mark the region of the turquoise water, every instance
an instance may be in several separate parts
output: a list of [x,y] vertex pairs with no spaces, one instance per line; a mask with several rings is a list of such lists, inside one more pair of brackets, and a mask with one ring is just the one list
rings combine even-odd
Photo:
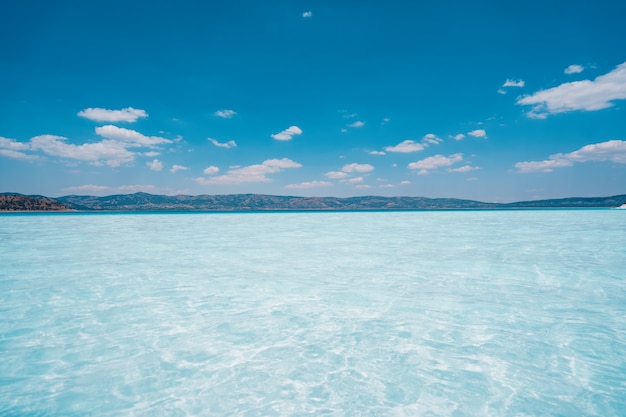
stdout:
[[562,211],[508,211],[329,213],[0,215],[0,416],[151,416],[160,415],[261,416],[302,415],[359,416],[626,416],[626,210],[566,210]]

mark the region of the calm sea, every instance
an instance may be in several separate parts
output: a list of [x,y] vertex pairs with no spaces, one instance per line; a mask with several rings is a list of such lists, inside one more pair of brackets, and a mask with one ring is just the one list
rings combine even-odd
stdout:
[[323,416],[626,416],[626,210],[601,210],[198,214],[16,214],[0,216],[0,416]]

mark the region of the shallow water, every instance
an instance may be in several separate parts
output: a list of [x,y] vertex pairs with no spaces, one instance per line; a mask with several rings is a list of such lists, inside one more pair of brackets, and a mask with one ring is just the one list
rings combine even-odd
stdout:
[[496,211],[328,213],[0,215],[0,415],[7,416],[297,415],[548,416],[626,416],[626,210],[565,210],[561,211]]

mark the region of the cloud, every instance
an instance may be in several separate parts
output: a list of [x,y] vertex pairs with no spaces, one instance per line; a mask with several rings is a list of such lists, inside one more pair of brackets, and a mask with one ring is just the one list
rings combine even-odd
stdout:
[[460,172],[458,173],[468,172],[481,169],[479,167],[468,165],[466,165],[461,167],[447,170],[450,172]]
[[566,83],[549,89],[539,91],[531,95],[524,96],[517,100],[516,104],[533,106],[527,114],[528,118],[544,119],[551,115],[574,111],[595,111],[605,109],[612,106],[614,100],[626,99],[626,62],[617,66],[612,72],[596,77],[593,81],[585,80]]
[[237,146],[236,142],[233,140],[231,140],[225,143],[221,143],[217,141],[218,140],[212,138],[208,138],[208,139],[211,143],[217,147],[226,148],[224,149],[229,149],[233,148]]
[[348,127],[355,128],[359,128],[364,126],[365,124],[365,122],[361,121],[356,121],[352,123],[347,125]]
[[385,151],[390,152],[403,153],[407,153],[419,151],[423,150],[426,147],[422,144],[412,140],[405,140],[398,144],[399,145],[384,147]]
[[454,136],[455,141],[456,140],[459,141],[465,138],[465,135],[461,133]]
[[185,166],[174,164],[170,170],[171,173],[175,173],[179,171],[185,170],[189,170],[189,168]]
[[338,171],[333,171],[325,173],[325,176],[330,179],[342,179],[348,177],[348,174],[344,172]]
[[571,166],[575,163],[581,163],[593,161],[596,162],[608,161],[621,164],[626,164],[626,141],[618,140],[612,140],[604,142],[586,145],[575,151],[566,154],[561,153],[550,156],[548,160],[541,161],[519,162],[514,165],[520,173],[539,172],[552,172],[553,168],[558,168]]
[[88,108],[79,112],[77,116],[100,122],[127,122],[131,123],[136,122],[138,118],[145,118],[149,116],[144,110],[129,107],[119,110],[111,110],[100,108]]
[[117,189],[122,192],[128,193],[143,192],[154,192],[157,188],[153,185],[145,185],[137,184],[135,185],[127,185],[119,186]]
[[446,157],[440,154],[426,158],[425,159],[408,164],[408,168],[416,170],[422,170],[418,173],[425,174],[429,170],[431,170],[443,167],[447,167],[452,165],[463,160],[463,157],[461,153],[456,153]]
[[360,183],[364,181],[364,178],[362,177],[356,177],[345,181],[346,182],[350,184]]
[[583,66],[574,64],[573,65],[569,65],[568,67],[564,69],[564,73],[567,74],[574,74],[583,72],[583,71],[585,68]]
[[163,163],[160,161],[156,159],[155,159],[151,162],[146,162],[146,166],[148,166],[151,170],[156,171],[161,171],[163,168]]
[[407,180],[404,180],[400,182],[400,185],[410,185],[411,183],[411,182]]
[[213,175],[219,172],[220,170],[218,167],[214,166],[210,166],[206,168],[205,168],[203,172],[204,174],[209,175]]
[[386,155],[386,152],[380,151],[369,151],[371,152],[367,152],[371,155],[377,155],[381,156]]
[[302,14],[303,19],[304,18],[309,18],[313,16],[311,15],[313,15],[311,11],[307,11]]
[[430,133],[428,134],[426,134],[422,139],[422,141],[423,143],[428,145],[433,144],[437,144],[443,141],[434,134]]
[[502,88],[499,88],[497,91],[498,93],[503,95],[507,94],[507,91]]
[[106,125],[95,129],[96,134],[97,134],[108,139],[113,139],[124,143],[131,147],[136,146],[154,147],[154,146],[162,144],[172,143],[172,141],[161,137],[153,136],[148,137],[136,131],[111,125]]
[[236,184],[252,182],[271,182],[267,175],[280,172],[284,169],[295,168],[300,168],[302,165],[287,158],[273,159],[267,160],[262,163],[243,167],[231,168],[225,175],[215,176],[208,178],[197,178],[196,181],[201,184]]
[[381,125],[383,125],[387,123],[392,119],[385,117],[381,123]]
[[276,134],[272,134],[271,137],[276,140],[287,141],[291,140],[295,136],[302,134],[303,132],[299,127],[295,126],[292,126]]
[[478,138],[487,138],[486,131],[483,129],[478,129],[468,132],[468,135]]
[[127,144],[114,140],[105,140],[94,143],[87,143],[79,145],[70,144],[66,143],[67,138],[53,135],[42,135],[31,138],[30,142],[32,150],[40,150],[49,155],[91,162],[97,165],[104,164],[114,167],[134,161],[135,154],[131,152],[126,148]]
[[507,79],[503,85],[501,86],[504,87],[518,87],[520,88],[525,86],[525,81],[520,79],[520,80]]
[[221,118],[225,118],[229,119],[233,117],[233,116],[237,114],[238,113],[234,111],[229,109],[225,109],[223,110],[219,110],[214,113],[214,115]]
[[30,155],[21,151],[30,150],[31,148],[30,144],[26,143],[19,142],[15,140],[2,137],[0,137],[0,155],[3,156],[14,159],[23,160],[31,160],[38,159],[38,157],[34,155]]
[[290,184],[286,186],[285,187],[285,188],[290,189],[305,189],[321,187],[326,187],[334,185],[330,182],[324,181],[311,181],[309,182],[304,182],[297,184]]
[[375,169],[372,165],[368,164],[364,164],[350,163],[352,164],[347,164],[342,167],[342,171],[346,173],[358,172],[359,173],[364,173],[373,171]]
[[90,184],[86,184],[79,186],[71,186],[63,189],[63,191],[73,193],[91,193],[100,194],[111,191],[112,187]]

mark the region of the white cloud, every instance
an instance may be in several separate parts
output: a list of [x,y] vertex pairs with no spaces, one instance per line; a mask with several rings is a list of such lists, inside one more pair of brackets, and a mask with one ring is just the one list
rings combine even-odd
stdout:
[[175,173],[179,171],[189,170],[189,168],[185,166],[174,164],[170,170],[171,173]]
[[385,151],[389,152],[406,153],[420,151],[424,149],[424,145],[420,143],[416,142],[412,140],[405,140],[398,144],[399,145],[384,147]]
[[423,143],[428,145],[433,144],[437,144],[443,141],[442,140],[434,134],[430,133],[428,134],[426,134],[422,139],[422,141]]
[[404,180],[400,182],[400,185],[410,185],[411,183],[411,182],[407,180]]
[[111,191],[113,189],[110,187],[91,184],[84,184],[86,185],[68,187],[63,189],[63,191],[73,193],[91,193],[100,194]]
[[303,132],[299,127],[295,126],[292,126],[277,134],[273,134],[270,136],[274,139],[283,141],[287,141],[291,140],[295,136],[302,134]]
[[382,151],[371,151],[367,153],[370,153],[368,154],[375,155],[380,155],[378,156],[386,155],[386,153]]
[[213,175],[219,172],[220,170],[218,167],[214,166],[210,166],[206,168],[205,168],[203,172],[204,174],[209,175]]
[[347,125],[348,127],[357,128],[363,127],[365,124],[365,122],[361,121],[356,121],[352,123]]
[[285,188],[290,189],[305,189],[321,187],[326,187],[334,185],[330,182],[326,181],[311,181],[309,182],[304,182],[297,184],[290,184],[286,186],[285,187]]
[[129,146],[139,146],[152,147],[161,144],[173,143],[172,141],[161,137],[153,136],[148,137],[136,131],[111,125],[106,125],[101,127],[97,127],[95,130],[96,134],[106,138],[124,142]]
[[30,141],[32,149],[41,151],[49,155],[92,162],[97,165],[104,164],[114,167],[134,161],[135,154],[126,149],[127,144],[113,140],[105,140],[95,143],[87,143],[79,145],[70,144],[66,143],[67,138],[51,135],[41,135],[32,138]]
[[461,173],[468,172],[481,169],[479,167],[468,165],[464,165],[466,166],[458,167],[460,168],[449,169],[449,172],[459,172]]
[[217,147],[226,148],[224,149],[229,149],[233,148],[237,146],[236,142],[233,140],[223,143],[218,142],[217,140],[212,138],[208,138],[208,139],[211,143]]
[[163,163],[160,161],[156,159],[155,159],[151,162],[146,162],[146,166],[148,166],[151,170],[156,171],[161,171],[163,168]]
[[311,11],[307,11],[302,14],[303,19],[304,18],[309,18],[313,16],[311,15],[313,15]]
[[363,189],[370,189],[371,187],[370,185],[364,184],[363,184],[356,185],[356,188]]
[[524,80],[519,80],[507,79],[503,85],[501,86],[504,87],[520,87],[520,88],[525,86],[525,84]]
[[30,148],[29,144],[16,141],[17,140],[1,137],[0,138],[0,148],[4,149],[8,149],[17,151],[22,150],[26,150],[30,149]]
[[233,117],[233,116],[237,114],[238,113],[234,111],[229,109],[225,109],[223,110],[219,110],[214,113],[215,116],[223,118],[227,118],[229,119]]
[[119,186],[117,189],[122,192],[128,193],[143,192],[152,192],[156,191],[156,187],[153,185],[145,185],[138,184],[134,185],[127,185]]
[[345,128],[341,128],[340,131],[342,133],[346,133],[348,130]]
[[500,87],[497,91],[498,93],[503,95],[507,94],[507,91],[505,89],[501,88]]
[[519,162],[514,165],[520,173],[539,172],[551,172],[554,168],[558,168],[571,166],[575,163],[580,163],[593,161],[597,162],[606,161],[623,164],[626,164],[626,141],[618,140],[612,140],[604,142],[586,145],[575,151],[565,154],[561,153],[550,156],[548,160],[541,161]]
[[267,175],[280,172],[284,169],[302,167],[302,165],[287,158],[275,159],[267,160],[262,163],[248,166],[229,169],[227,173],[223,175],[206,178],[197,178],[196,181],[201,184],[237,184],[251,182],[271,182]]
[[385,117],[381,123],[381,125],[383,125],[387,123],[392,119]]
[[149,116],[144,110],[129,107],[119,110],[111,110],[100,108],[88,108],[79,112],[77,116],[100,122],[136,122],[138,118],[145,118]]
[[462,153],[456,153],[458,154],[453,154],[446,157],[440,154],[426,158],[422,160],[410,163],[408,166],[411,169],[422,170],[418,173],[422,174],[427,173],[428,170],[436,169],[442,167],[447,167],[452,165],[463,160]]
[[350,163],[352,164],[347,164],[342,167],[342,171],[348,173],[356,172],[363,173],[369,172],[374,170],[373,166],[369,164],[364,164]]
[[38,157],[36,156],[27,154],[23,152],[17,151],[10,149],[0,149],[0,155],[3,156],[14,159],[23,160],[31,160],[38,159]]
[[350,184],[360,183],[364,181],[364,178],[362,177],[356,177],[345,181],[346,182]]
[[468,132],[468,135],[478,138],[485,138],[487,137],[486,132],[484,129],[478,129]]
[[574,74],[583,72],[583,71],[585,68],[583,66],[574,64],[573,65],[569,65],[564,71],[565,74]]
[[579,110],[590,111],[595,111],[611,107],[614,100],[626,99],[626,62],[619,65],[611,72],[597,77],[593,80],[585,80],[566,83],[549,89],[539,91],[531,95],[525,96],[517,100],[516,104],[533,106],[527,114],[529,118],[544,119],[551,115]]
[[328,178],[333,179],[342,179],[348,177],[348,174],[344,172],[334,171],[330,171],[332,172],[328,172],[324,175]]
[[465,138],[465,135],[461,133],[454,136],[455,141],[456,140],[459,141]]

